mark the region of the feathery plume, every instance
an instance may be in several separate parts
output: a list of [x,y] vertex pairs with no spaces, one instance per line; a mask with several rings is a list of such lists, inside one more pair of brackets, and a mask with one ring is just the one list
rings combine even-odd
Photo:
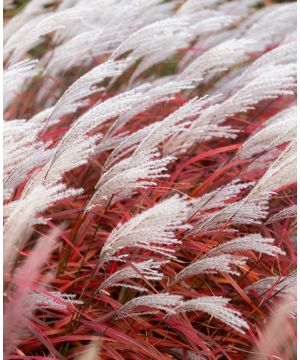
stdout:
[[285,252],[276,246],[273,245],[275,239],[269,238],[264,238],[259,234],[252,234],[247,236],[241,237],[224,243],[211,250],[207,254],[207,256],[214,256],[222,254],[245,251],[254,251],[272,256],[281,255],[285,255]]
[[232,204],[227,205],[222,209],[218,211],[211,213],[203,214],[200,221],[194,226],[190,234],[194,235],[196,234],[208,232],[227,231],[234,231],[234,229],[230,227],[231,225],[238,226],[243,224],[252,225],[256,224],[260,224],[263,219],[265,219],[268,214],[266,200],[261,199],[260,203],[255,201],[251,201],[246,198]]
[[244,265],[247,258],[243,257],[224,254],[222,255],[201,259],[185,267],[182,271],[177,274],[171,283],[172,284],[176,283],[186,278],[201,274],[214,274],[218,272],[223,272],[236,275],[239,275],[240,273],[232,268],[232,266],[240,266]]
[[189,80],[199,82],[203,80],[205,75],[209,74],[209,75],[213,74],[227,70],[230,66],[243,61],[247,59],[248,57],[247,53],[251,50],[251,46],[253,47],[255,43],[254,41],[246,39],[233,39],[216,46],[209,50],[192,62],[182,73],[178,75],[178,80]]
[[160,123],[158,127],[149,132],[149,134],[139,145],[134,151],[133,156],[141,152],[146,153],[148,152],[160,143],[171,135],[185,129],[188,124],[190,123],[190,119],[199,114],[207,101],[206,97],[200,99],[196,97],[191,100],[182,106],[162,121]]
[[[96,56],[108,54],[125,39],[128,34],[128,31],[116,31],[118,30],[107,31],[106,32],[102,26],[99,28],[88,30],[75,35],[61,44],[57,46],[54,54],[48,53],[42,58],[41,62],[42,64],[47,63],[47,72],[54,76],[58,76],[65,71],[79,65],[85,65],[90,63],[91,55]],[[113,75],[117,76],[118,74]]]
[[39,44],[43,36],[63,28],[70,22],[81,20],[91,12],[91,8],[77,7],[68,9],[58,12],[49,13],[45,15],[41,15],[34,18],[23,25],[8,39],[4,46],[4,57],[9,58],[9,63],[14,64],[19,61],[23,56],[28,51],[33,47]]
[[[295,67],[294,63],[286,65],[276,65],[268,67],[261,75],[248,83],[234,94],[222,102],[216,103],[209,106],[202,111],[198,118],[194,120],[188,130],[173,137],[168,145],[172,149],[181,149],[186,150],[195,143],[205,139],[204,133],[207,126],[210,130],[212,124],[217,125],[223,122],[230,116],[232,116],[236,113],[242,113],[254,108],[252,107],[265,99],[274,99],[280,96],[292,95],[296,84]],[[228,136],[221,127],[220,132],[221,137],[234,137],[234,131],[229,131]]]
[[294,94],[292,90],[295,88],[295,64],[289,64],[287,65],[276,65],[268,67],[261,75],[255,78],[222,103],[214,105],[206,110],[202,115],[202,123],[213,123],[217,124],[225,120],[227,116],[231,116],[237,113],[245,112],[253,108],[253,105],[258,104],[260,101],[268,99],[275,99],[276,97]]
[[[88,137],[87,134],[108,120],[117,116],[124,111],[129,109],[133,104],[141,99],[142,93],[135,89],[109,99],[95,106],[81,116],[63,137],[56,147],[53,155],[51,159],[40,171],[28,185],[26,189],[28,191],[34,187],[43,184],[51,183],[52,181],[60,179],[65,172],[84,164],[93,153],[97,142],[101,138],[102,134]],[[73,146],[79,150],[75,157]]]
[[[156,185],[155,179],[169,176],[163,174],[167,165],[175,158],[170,156],[160,159],[157,147],[161,142],[176,132],[184,129],[189,123],[188,119],[198,114],[206,100],[202,99],[194,98],[174,112],[162,121],[152,124],[146,128],[146,131],[142,130],[137,134],[138,136],[133,135],[124,140],[124,143],[119,146],[111,155],[104,166],[105,170],[96,185],[96,191],[87,206],[87,211],[98,204],[103,206],[109,201],[116,201],[117,198],[125,198],[133,195],[137,188],[143,188]],[[127,154],[132,151],[132,155],[124,159],[113,165],[116,159],[120,158],[124,153]],[[148,128],[148,134],[138,143],[137,141],[141,135],[147,133]]]
[[27,59],[10,66],[3,72],[3,85],[5,89],[4,104],[4,110],[10,105],[14,98],[21,89],[27,79],[32,79],[38,72],[37,64],[37,60],[31,60]]
[[174,308],[174,312],[178,313],[192,311],[201,311],[206,313],[220,320],[234,329],[239,332],[244,333],[244,329],[250,328],[246,321],[242,319],[240,313],[237,311],[227,307],[229,299],[219,296],[203,296],[198,298],[190,300],[185,301],[179,305]]
[[288,293],[292,288],[296,287],[297,281],[297,273],[295,272],[290,275],[281,277],[275,276],[268,277],[261,279],[250,285],[246,287],[245,291],[248,293],[253,290],[260,296],[264,294],[273,288],[271,292],[270,296],[278,295],[282,295],[284,293]]
[[245,70],[241,76],[237,81],[238,85],[242,83],[243,84],[247,84],[245,83],[254,79],[254,78],[262,74],[265,70],[267,68],[272,65],[287,64],[296,62],[297,49],[296,42],[292,42],[290,43],[284,44],[273,49],[267,52],[261,56]]
[[59,184],[63,177],[64,173],[65,173],[80,166],[85,164],[88,160],[94,153],[95,148],[96,144],[100,137],[96,135],[91,137],[84,136],[81,138],[74,139],[73,145],[76,150],[76,156],[74,156],[74,151],[73,147],[65,147],[63,152],[62,152],[53,160],[56,154],[56,148],[52,149],[49,152],[51,156],[47,158],[48,161],[40,170],[33,174],[33,175],[27,183],[24,189],[24,195],[29,194],[34,191],[35,187],[44,186],[51,186],[51,184]]
[[284,220],[288,218],[295,217],[297,216],[297,205],[295,204],[296,205],[292,205],[280,211],[271,217],[266,223],[266,225],[273,223],[276,221]]
[[172,157],[167,157],[160,159],[159,154],[155,148],[148,153],[140,153],[125,159],[119,162],[103,174],[96,185],[96,189],[91,199],[86,207],[86,212],[97,206],[104,206],[109,203],[113,204],[116,201],[125,199],[134,195],[138,189],[146,188],[150,186],[156,186],[156,179],[166,177],[169,175],[163,173],[167,170],[166,166],[175,159]]
[[234,129],[230,126],[222,126],[211,124],[213,125],[206,125],[197,127],[190,131],[188,129],[178,135],[176,134],[165,144],[164,149],[164,154],[183,154],[191,148],[194,144],[199,143],[205,142],[210,140],[219,138],[230,139],[234,139],[238,136],[239,130]]
[[294,139],[296,134],[296,119],[295,115],[291,110],[289,113],[290,117],[286,116],[286,110],[283,111],[284,115],[282,121],[280,121],[280,114],[276,114],[276,121],[270,119],[266,127],[262,129],[253,135],[248,138],[243,144],[237,155],[240,159],[247,159],[252,157],[262,152],[276,147],[284,143],[288,143]]
[[161,42],[159,52],[156,48],[151,54],[146,54],[142,60],[138,65],[131,77],[131,82],[132,82],[147,69],[156,64],[160,63],[169,58],[175,55],[177,51],[183,48],[187,47],[188,43],[200,35],[214,31],[219,30],[230,25],[234,22],[235,18],[227,16],[218,16],[207,19],[198,19],[197,13],[192,16],[186,16],[178,17],[179,21],[186,21],[187,23],[186,28],[188,33],[179,36],[177,31],[176,33],[176,44],[171,47],[168,45],[170,40],[168,37],[164,38],[161,34],[157,40],[158,43]]
[[[285,35],[294,30],[296,22],[296,3],[290,3],[288,4],[283,4],[282,6],[274,5],[269,8],[266,13],[257,20],[253,24],[245,33],[245,37],[251,38],[256,40],[262,47],[266,48],[272,44],[277,44],[283,39]],[[278,25],[274,27],[274,23]]]
[[4,122],[3,131],[4,154],[3,175],[4,198],[8,199],[16,188],[26,177],[30,171],[43,165],[49,160],[53,151],[46,148],[50,145],[37,140],[38,135],[38,131],[33,124],[29,123],[24,120],[12,120]]
[[145,96],[142,102],[138,103],[133,107],[129,110],[120,115],[118,119],[116,120],[108,131],[108,134],[114,133],[120,129],[132,118],[136,115],[143,112],[150,108],[150,107],[159,103],[166,102],[175,98],[175,94],[183,90],[192,89],[193,87],[190,82],[184,81],[169,81],[167,83],[145,89]]
[[[50,4],[53,0],[32,0],[27,3],[25,7],[8,21],[5,25],[3,29],[3,37],[5,42],[19,29],[26,23],[34,18],[35,18],[42,14],[46,11],[46,6]],[[5,1],[6,4],[9,1]]]
[[187,218],[188,210],[188,203],[186,199],[175,196],[165,200],[149,209],[137,215],[126,223],[113,230],[106,241],[101,251],[99,263],[103,263],[112,259],[117,259],[121,260],[128,255],[115,255],[118,251],[124,248],[136,248],[148,250],[161,255],[169,257],[174,257],[174,250],[170,246],[181,243],[175,236],[174,231],[187,229],[187,225],[183,225]]
[[[81,23],[77,24],[77,30],[72,26],[73,32],[70,28],[64,33],[59,35],[65,39],[63,43],[56,47],[55,54],[48,53],[43,57],[43,62],[48,63],[47,69],[51,75],[57,75],[71,67],[86,64],[88,65],[92,63],[91,58],[95,58],[101,55],[109,54],[115,50],[133,33],[148,24],[167,17],[171,15],[170,8],[173,4],[162,3],[157,0],[150,0],[146,2],[133,0],[129,2],[101,1],[101,7],[98,1],[89,2],[93,8],[93,14],[85,20],[84,25]],[[86,6],[85,2],[80,2],[76,5]],[[61,5],[66,4],[65,0]],[[62,11],[64,7],[59,7]],[[143,12],[146,11],[147,15]]]
[[295,140],[293,140],[269,167],[263,176],[259,180],[249,194],[247,197],[253,201],[258,201],[259,199],[266,198],[270,197],[273,192],[286,185],[296,182],[296,147]]
[[76,300],[76,295],[74,294],[68,294],[57,291],[51,291],[44,293],[42,293],[32,292],[30,300],[35,308],[39,309],[44,308],[46,309],[65,310],[71,305],[80,305],[84,303],[80,300]]
[[166,19],[148,25],[137,31],[130,36],[112,53],[111,58],[115,59],[127,52],[131,51],[130,55],[132,63],[141,57],[150,54],[161,51],[163,49],[162,45],[172,41],[176,35],[176,43],[171,46],[171,49],[177,50],[178,48],[186,46],[190,37],[190,34],[188,30],[188,23],[186,20],[175,17],[174,18]]
[[131,288],[140,291],[145,292],[149,291],[145,287],[128,284],[123,282],[132,279],[143,279],[152,280],[154,281],[163,279],[163,274],[158,272],[161,266],[167,262],[165,261],[154,261],[151,259],[146,261],[138,263],[134,263],[130,264],[124,268],[119,270],[110,276],[99,286],[98,291],[105,291],[104,289],[117,286],[122,287]]
[[92,94],[102,89],[97,86],[99,84],[106,78],[118,75],[120,75],[126,67],[126,61],[107,61],[93,68],[78,79],[68,88],[56,103],[53,111],[50,118],[60,118],[64,115],[69,113],[74,112],[79,108],[85,105],[85,99]]
[[49,119],[51,114],[53,113],[54,107],[54,106],[45,109],[39,112],[32,117],[28,120],[28,123],[32,125],[41,132],[43,129],[45,130],[58,123],[60,119],[55,118]]
[[255,184],[250,182],[248,183],[242,183],[239,179],[235,179],[230,183],[211,192],[207,193],[203,195],[199,198],[192,200],[193,204],[191,208],[191,214],[195,214],[200,211],[205,211],[226,206],[228,200],[232,199],[237,197],[241,191]]
[[[131,300],[125,304],[122,308],[118,310],[117,317],[118,319],[123,318],[130,316],[136,316],[148,314],[153,314],[157,313],[157,310],[163,311],[169,313],[174,313],[174,307],[178,306],[181,302],[182,297],[178,295],[171,295],[167,293],[163,293],[165,294],[147,295],[138,297]],[[136,312],[135,309],[139,307],[143,307],[152,308],[156,310],[149,310],[146,312]]]
[[82,189],[76,189],[68,188],[63,184],[58,184],[45,187],[40,185],[34,188],[32,192],[23,198],[14,201],[8,204],[4,208],[4,213],[7,217],[4,226],[4,252],[8,258],[15,251],[12,251],[13,247],[18,244],[19,248],[26,241],[30,233],[32,225],[45,223],[45,219],[38,215],[41,213],[54,203],[62,199],[73,197],[77,196],[82,193]]

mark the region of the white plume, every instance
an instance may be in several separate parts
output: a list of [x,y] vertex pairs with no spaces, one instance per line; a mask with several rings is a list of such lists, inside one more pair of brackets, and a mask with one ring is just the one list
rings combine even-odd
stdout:
[[[147,314],[151,314],[155,313],[159,310],[169,313],[174,312],[173,308],[182,302],[182,297],[178,295],[171,295],[167,293],[163,293],[165,294],[147,295],[138,297],[131,300],[125,304],[122,308],[118,310],[117,318],[124,318],[130,316],[137,316]],[[156,310],[150,310],[146,312],[136,312],[135,309],[139,307],[145,307],[154,309]]]
[[250,328],[246,321],[242,319],[240,313],[237,311],[227,307],[229,299],[219,296],[204,296],[194,299],[185,301],[184,303],[179,305],[175,307],[174,311],[177,313],[192,311],[201,311],[206,313],[220,320],[234,329],[239,332],[244,333],[244,329]]
[[100,258],[100,263],[114,259],[123,259],[127,255],[117,255],[118,251],[124,248],[145,249],[164,256],[170,257],[174,257],[174,249],[172,246],[179,244],[180,242],[175,236],[174,231],[188,228],[184,223],[186,221],[188,212],[188,201],[175,195],[172,197],[161,202],[149,209],[137,215],[126,223],[113,230],[106,241],[101,251]]
[[214,256],[229,253],[245,251],[254,251],[272,256],[278,255],[285,255],[285,252],[276,246],[273,245],[274,241],[272,238],[264,238],[259,234],[251,234],[246,236],[234,239],[218,246],[207,253],[207,256]]

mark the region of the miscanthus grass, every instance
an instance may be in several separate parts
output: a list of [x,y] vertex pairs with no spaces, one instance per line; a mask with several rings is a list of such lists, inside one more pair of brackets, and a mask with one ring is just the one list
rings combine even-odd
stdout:
[[4,272],[4,359],[105,359],[109,360],[232,359],[294,358],[296,345],[295,319],[296,257],[296,2],[253,0],[91,0],[33,0],[29,1],[4,1],[4,112],[3,116]]

